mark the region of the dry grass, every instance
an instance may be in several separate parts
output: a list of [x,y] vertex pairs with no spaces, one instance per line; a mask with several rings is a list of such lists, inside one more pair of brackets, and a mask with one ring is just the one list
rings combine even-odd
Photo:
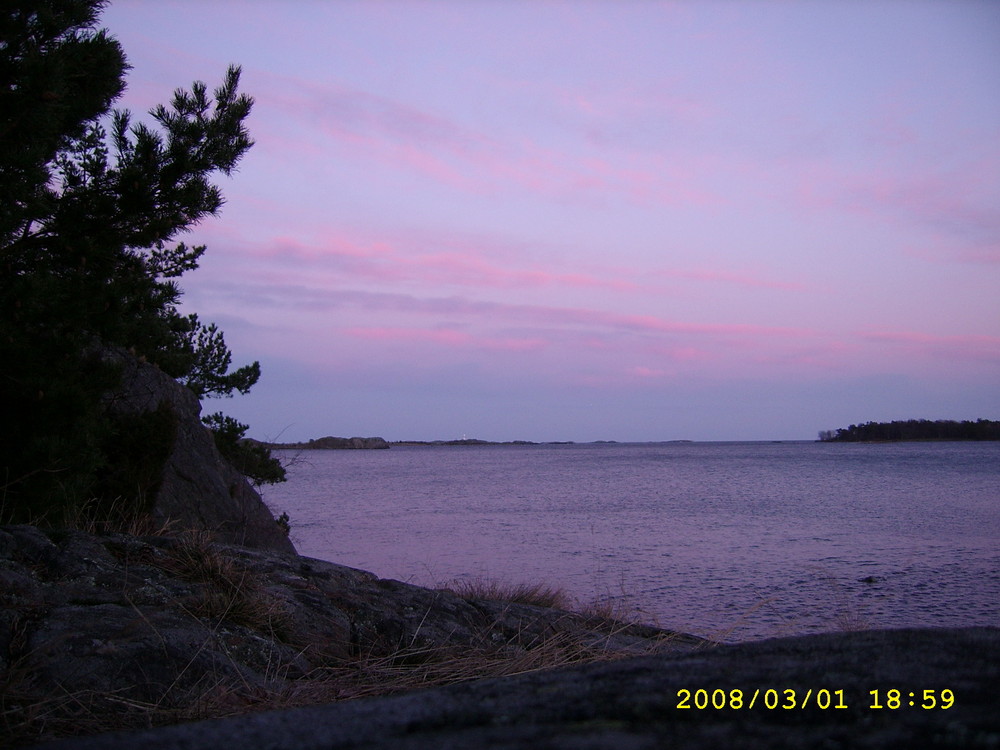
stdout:
[[774,602],[776,598],[772,597],[767,599],[763,599],[744,612],[739,618],[727,626],[718,629],[709,633],[707,636],[708,640],[718,643],[725,643],[733,641],[733,634],[739,630],[745,623],[750,622],[752,615],[758,611],[770,607]]
[[182,579],[199,585],[197,596],[183,603],[184,609],[196,617],[230,622],[246,626],[264,634],[281,638],[287,632],[287,615],[282,603],[266,591],[261,577],[253,573],[217,546],[208,532],[193,531],[180,534],[162,566]]
[[573,601],[563,589],[542,583],[510,583],[494,579],[478,577],[466,579],[457,579],[442,587],[460,597],[469,600],[480,600],[515,603],[555,609],[569,609]]
[[623,591],[617,595],[607,594],[584,603],[572,597],[562,588],[544,583],[512,583],[490,578],[478,577],[451,581],[441,588],[465,599],[515,603],[563,610],[581,615],[589,620],[611,624],[650,623],[651,617],[634,603],[635,597]]
[[646,622],[649,618],[645,617],[645,613],[625,597],[613,597],[607,596],[599,598],[587,603],[575,606],[573,610],[589,619],[617,623],[635,623]]
[[[606,648],[580,631],[550,629],[543,635],[523,630],[513,637],[495,641],[496,623],[485,623],[473,643],[423,648],[405,644],[388,653],[371,646],[367,652],[329,663],[295,679],[288,679],[288,664],[271,663],[262,683],[247,684],[237,677],[206,674],[192,687],[179,688],[182,672],[157,701],[147,702],[130,697],[128,687],[114,693],[91,691],[44,693],[36,686],[30,668],[30,654],[25,654],[7,669],[0,680],[0,732],[11,747],[49,739],[172,724],[178,722],[240,715],[251,711],[290,708],[367,697],[391,695],[419,688],[446,685],[482,678],[517,675],[533,671],[618,658],[624,654]],[[205,534],[182,534],[159,564],[203,589],[197,600],[182,605],[194,617],[216,619],[216,629],[225,621],[237,622],[272,636],[283,614],[252,573],[224,552]],[[549,607],[567,604],[565,592],[546,586],[511,586],[479,581],[461,588],[466,595]]]
[[[228,675],[205,673],[193,683],[183,679],[207,644],[207,639],[155,702],[136,700],[130,685],[114,691],[82,690],[55,690],[39,685],[30,665],[35,661],[52,657],[28,650],[26,636],[32,616],[22,616],[14,623],[8,653],[14,658],[0,670],[0,747],[15,747],[63,737],[87,735],[244,714],[249,711],[290,706],[284,690],[267,690]],[[176,535],[166,557],[146,560],[195,585],[196,595],[176,603],[182,610],[199,619],[213,621],[213,634],[226,622],[247,626],[268,639],[283,641],[288,632],[284,604],[267,593],[260,578],[214,544],[209,533],[187,532]],[[289,665],[275,662],[267,666],[264,684],[282,685]],[[322,700],[323,691],[316,691],[317,700]]]
[[[601,640],[579,628],[550,628],[542,635],[524,630],[512,637],[496,640],[496,623],[485,623],[471,644],[418,648],[412,642],[388,649],[373,646],[349,658],[330,660],[307,675],[289,679],[291,665],[277,661],[268,664],[264,680],[251,684],[232,674],[206,673],[193,686],[181,677],[195,665],[197,653],[157,701],[138,701],[127,685],[117,692],[77,691],[50,692],[41,688],[28,665],[44,656],[27,653],[28,617],[13,630],[21,642],[11,644],[10,655],[20,654],[0,674],[0,745],[14,747],[56,738],[172,724],[184,721],[233,716],[253,711],[298,707],[358,698],[395,694],[418,688],[446,685],[481,678],[508,676],[557,667],[620,658],[625,654],[604,647]],[[284,603],[268,592],[263,574],[256,573],[215,543],[207,532],[176,533],[164,556],[148,561],[195,585],[196,595],[178,604],[193,617],[210,621],[213,634],[227,622],[246,626],[273,640],[291,643]],[[453,582],[449,588],[459,596],[569,610],[573,602],[562,589],[542,584],[508,584],[482,579]],[[622,603],[608,600],[583,610],[583,615],[606,619],[602,632],[628,627],[621,621]]]
[[[95,498],[88,502],[62,509],[57,515],[44,511],[25,520],[17,522],[42,528],[55,528],[67,530],[75,530],[96,535],[114,534],[119,533],[137,537],[150,536],[167,536],[175,533],[173,521],[158,521],[148,512],[140,509],[135,501],[119,498],[108,501],[101,501]],[[0,501],[0,520],[4,517]]]
[[429,649],[418,651],[406,649],[386,656],[361,659],[350,665],[324,670],[320,684],[335,690],[338,700],[394,694],[418,688],[447,685],[478,679],[509,676],[564,666],[612,659],[619,654],[587,644],[573,633],[552,633],[543,639],[525,644],[514,642],[497,646]]
[[43,691],[37,686],[27,665],[28,657],[24,656],[11,664],[0,680],[0,747],[19,747],[57,739],[160,726],[183,722],[240,715],[253,710],[282,706],[273,704],[269,695],[264,695],[208,673],[192,687],[184,690],[167,690],[156,703],[140,701],[129,695],[130,686],[115,691],[48,689]]
[[865,630],[871,628],[871,623],[862,610],[861,604],[856,598],[852,597],[850,590],[832,573],[824,573],[821,579],[830,589],[837,606],[832,619],[837,629],[843,632],[851,632]]
[[[448,685],[477,679],[517,675],[551,668],[620,658],[622,654],[595,645],[570,632],[553,632],[541,637],[525,632],[512,639],[497,644],[492,638],[493,626],[485,626],[476,644],[427,648],[404,647],[387,654],[372,652],[318,668],[300,679],[287,680],[287,664],[271,664],[263,686],[244,683],[237,678],[207,674],[194,686],[181,690],[172,684],[157,702],[141,701],[129,696],[127,687],[113,693],[93,691],[42,693],[35,687],[26,656],[11,665],[0,684],[0,734],[10,747],[65,737],[168,725],[188,721],[236,716],[254,711],[294,708],[360,698],[392,695],[419,688]],[[198,562],[198,566],[207,566],[206,577],[219,575],[213,563]]]

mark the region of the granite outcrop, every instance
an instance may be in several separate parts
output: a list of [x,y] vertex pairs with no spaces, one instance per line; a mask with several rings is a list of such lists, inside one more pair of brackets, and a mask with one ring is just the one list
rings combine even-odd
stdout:
[[[1000,747],[1000,713],[996,690],[1000,677],[1000,628],[973,628],[952,630],[897,630],[836,633],[777,639],[600,662],[377,698],[99,737],[57,745],[58,750],[207,750],[220,747],[250,747],[274,750],[372,750],[389,747],[404,750],[521,750],[634,750],[739,748],[749,750],[926,748],[985,749]],[[942,695],[955,697],[943,704]]]
[[166,410],[176,428],[170,449],[156,482],[149,513],[156,524],[173,524],[178,529],[209,530],[218,540],[247,546],[291,553],[295,550],[287,535],[277,523],[260,496],[242,475],[220,454],[210,431],[200,420],[201,405],[195,394],[153,365],[138,360],[129,353],[111,350],[104,355],[119,364],[122,370],[122,383],[119,389],[106,396],[108,407],[112,414],[131,415]]
[[2,744],[18,748],[50,740],[61,750],[194,749],[234,746],[305,750],[345,748],[751,748],[999,747],[1000,743],[1000,628],[859,631],[720,645],[678,633],[529,605],[461,598],[449,591],[425,589],[320,560],[214,542],[203,532],[149,538],[10,526],[0,528],[0,696]]
[[23,744],[69,734],[242,713],[270,706],[299,705],[409,689],[415,686],[664,649],[688,650],[706,645],[700,639],[654,628],[525,604],[463,598],[449,591],[427,589],[320,560],[212,541],[204,531],[169,537],[140,537],[8,526],[0,529],[0,699],[8,731]]

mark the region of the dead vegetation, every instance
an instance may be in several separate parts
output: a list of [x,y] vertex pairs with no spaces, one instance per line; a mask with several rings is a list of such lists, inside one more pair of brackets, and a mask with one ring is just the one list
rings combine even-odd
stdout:
[[[173,677],[164,681],[115,685],[114,689],[80,689],[80,681],[52,684],[41,679],[37,667],[56,661],[59,644],[48,644],[51,654],[32,649],[29,637],[47,615],[47,603],[29,601],[30,588],[26,583],[20,596],[0,592],[0,615],[14,613],[6,645],[0,642],[0,744],[14,747],[56,738],[163,725],[180,722],[398,693],[414,689],[619,658],[636,652],[611,645],[614,637],[633,625],[606,616],[612,609],[579,615],[551,610],[568,608],[570,601],[564,591],[543,585],[513,585],[479,580],[453,591],[463,598],[504,603],[494,608],[461,606],[487,615],[474,622],[463,620],[462,638],[425,640],[426,622],[441,615],[430,610],[410,612],[408,624],[390,638],[371,637],[380,627],[369,628],[349,649],[333,650],[296,629],[295,600],[260,568],[232,548],[216,544],[208,533],[178,532],[155,543],[123,536],[101,538],[101,549],[111,552],[117,569],[161,571],[183,595],[150,607],[124,595],[133,612],[131,628],[143,629],[165,654],[177,629],[164,631],[162,615],[193,623],[201,641],[187,644],[182,661],[173,663]],[[294,582],[308,596],[319,597],[345,611],[352,589],[318,588],[307,579]],[[544,627],[529,618],[521,628],[515,625],[526,609],[509,619],[509,610],[525,604],[546,610]],[[433,602],[448,594],[419,589],[421,601]],[[140,574],[144,588],[155,587],[155,576]],[[655,636],[635,640],[653,649],[657,644]],[[367,624],[369,615],[360,610],[350,616]],[[215,661],[204,659],[210,650]]]
[[161,566],[182,579],[197,584],[197,593],[180,605],[194,617],[233,622],[271,636],[280,636],[283,641],[288,628],[287,615],[281,602],[266,591],[265,582],[214,543],[210,533],[202,531],[190,531],[180,534]]
[[573,600],[563,589],[543,583],[513,583],[491,578],[478,577],[466,579],[457,579],[447,584],[443,588],[465,599],[473,600],[478,599],[523,604],[548,608],[569,609]]

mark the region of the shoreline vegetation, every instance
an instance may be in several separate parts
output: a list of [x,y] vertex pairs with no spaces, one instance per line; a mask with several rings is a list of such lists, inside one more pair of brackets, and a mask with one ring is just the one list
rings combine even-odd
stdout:
[[427,589],[323,560],[220,543],[208,532],[152,529],[152,519],[138,519],[126,529],[50,529],[32,525],[0,525],[0,644],[0,745],[22,746],[55,739],[142,728],[403,693],[411,690],[645,655],[712,648],[715,642],[642,622],[642,613],[618,597],[578,603],[557,586],[481,579],[455,580]]
[[932,420],[914,420],[883,422],[873,422],[820,432],[819,442],[901,442],[934,441],[1000,441],[1000,421],[980,419],[976,421]]

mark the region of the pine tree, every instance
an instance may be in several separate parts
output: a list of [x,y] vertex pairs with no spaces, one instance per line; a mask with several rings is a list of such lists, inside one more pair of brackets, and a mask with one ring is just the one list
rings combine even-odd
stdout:
[[[252,144],[244,125],[253,99],[238,92],[240,69],[232,66],[212,96],[203,82],[175,92],[170,106],[158,106],[150,112],[155,127],[133,122],[129,112],[110,109],[123,90],[128,66],[120,44],[95,24],[105,3],[100,0],[21,0],[0,10],[0,402],[4,424],[0,445],[0,518],[33,517],[82,504],[96,493],[114,461],[111,445],[123,428],[107,414],[101,397],[116,386],[121,375],[101,354],[109,348],[129,351],[187,385],[200,397],[247,392],[261,375],[258,362],[229,372],[231,356],[220,330],[178,310],[180,291],[175,279],[196,268],[205,246],[190,247],[176,238],[204,218],[217,214],[224,202],[220,190],[209,181],[217,171],[229,176]],[[230,423],[222,445],[231,442],[234,425]]]

